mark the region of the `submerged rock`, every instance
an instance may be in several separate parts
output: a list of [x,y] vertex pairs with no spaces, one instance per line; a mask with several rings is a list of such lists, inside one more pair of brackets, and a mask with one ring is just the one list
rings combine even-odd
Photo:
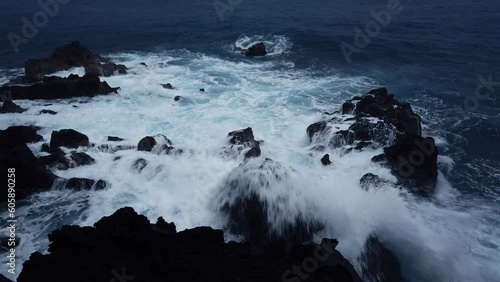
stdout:
[[55,115],[58,113],[56,112],[51,110],[45,109],[42,110],[38,113],[41,114],[46,114]]
[[17,105],[13,102],[10,100],[5,100],[0,110],[0,114],[11,113],[22,113],[26,111],[26,109],[24,109]]
[[217,200],[222,213],[228,217],[228,228],[232,233],[243,235],[250,243],[260,245],[267,243],[279,241],[287,241],[300,243],[311,240],[313,233],[322,229],[323,225],[314,219],[314,214],[305,214],[299,210],[292,211],[285,208],[296,205],[294,196],[296,176],[294,171],[270,159],[265,159],[264,161],[256,160],[245,162],[231,172],[223,184]]
[[148,163],[145,159],[141,158],[140,158],[136,160],[132,166],[132,168],[138,172],[140,172],[146,167]]
[[82,77],[75,75],[71,75],[66,78],[62,78],[53,76],[44,78],[39,82],[26,86],[20,86],[16,85],[10,86],[5,86],[0,87],[0,93],[9,92],[12,98],[13,99],[60,99],[78,97],[93,97],[99,95],[106,95],[112,93],[117,93],[119,88],[110,87],[105,81],[101,82],[98,76],[94,74],[87,74]]
[[107,185],[105,181],[101,180],[96,181],[96,180],[84,178],[71,178],[65,182],[64,187],[66,189],[77,191],[84,190],[91,190],[89,189],[101,190],[105,189]]
[[[311,277],[312,281],[321,281],[356,282],[361,281],[351,264],[335,249],[336,245],[328,243],[337,240],[324,240],[321,245],[293,245],[288,252],[278,249],[263,248],[259,251],[250,245],[234,242],[224,243],[224,233],[220,230],[215,230],[209,227],[198,227],[177,233],[174,223],[167,223],[160,217],[156,224],[151,224],[145,216],[139,215],[130,207],[120,209],[110,216],[102,218],[91,227],[65,226],[49,234],[50,245],[48,254],[43,255],[38,252],[33,253],[25,263],[17,281],[22,282],[44,281],[107,282],[119,279],[142,282],[168,281],[187,282],[197,281],[244,282],[267,281],[294,281],[299,280],[296,269]],[[315,263],[313,268],[311,260]]]
[[184,98],[181,96],[175,96],[174,99],[174,101],[180,101]]
[[86,73],[88,73],[105,76],[110,76],[117,72],[121,74],[125,74],[127,70],[125,66],[111,62],[109,58],[104,58],[89,51],[89,49],[81,45],[79,41],[75,41],[65,45],[54,50],[54,51],[50,57],[41,59],[31,59],[26,62],[25,67],[25,73],[27,78],[34,80],[41,80],[45,75],[61,71],[68,70],[75,67],[84,67]]
[[265,56],[267,53],[266,47],[264,43],[262,42],[255,44],[249,48],[242,51],[240,52],[244,55],[248,57],[263,56]]

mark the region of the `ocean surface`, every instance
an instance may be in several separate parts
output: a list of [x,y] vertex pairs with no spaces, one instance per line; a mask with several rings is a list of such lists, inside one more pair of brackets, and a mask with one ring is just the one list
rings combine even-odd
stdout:
[[[500,1],[445,0],[399,1],[373,0],[289,1],[237,0],[204,1],[158,0],[66,0],[34,35],[19,45],[17,54],[9,40],[9,32],[22,36],[23,16],[30,21],[42,8],[36,0],[5,0],[0,3],[0,84],[22,73],[24,62],[30,58],[47,57],[55,47],[77,40],[94,52],[105,55],[129,67],[129,74],[104,78],[110,85],[122,87],[118,95],[55,101],[19,101],[18,105],[30,109],[24,114],[0,114],[0,130],[15,125],[35,124],[44,128],[40,132],[48,142],[52,130],[71,128],[88,135],[92,142],[103,145],[108,134],[125,138],[124,144],[135,145],[145,135],[163,134],[188,153],[178,156],[161,156],[134,151],[123,151],[113,155],[96,149],[88,152],[96,161],[95,165],[54,172],[62,177],[83,177],[106,180],[110,188],[99,192],[77,192],[54,190],[36,195],[20,204],[17,213],[20,224],[17,233],[21,238],[18,254],[20,261],[26,260],[34,250],[47,251],[49,232],[65,224],[89,225],[120,207],[131,206],[154,222],[159,215],[176,223],[178,230],[202,225],[223,228],[225,223],[216,201],[226,179],[233,176],[242,159],[222,157],[219,149],[226,145],[227,132],[252,126],[257,140],[264,140],[262,156],[283,163],[286,173],[294,175],[275,185],[280,188],[266,196],[271,201],[286,191],[293,200],[275,220],[276,226],[288,215],[300,212],[327,223],[325,230],[315,237],[338,237],[340,251],[359,269],[357,259],[368,236],[374,232],[400,259],[405,281],[500,281]],[[406,194],[392,188],[366,192],[359,187],[359,178],[367,172],[394,179],[388,170],[369,161],[383,149],[341,155],[340,150],[329,150],[332,166],[324,168],[319,161],[320,153],[311,153],[306,127],[320,119],[323,112],[337,110],[345,100],[383,85],[400,100],[407,102],[422,116],[423,134],[435,138],[439,147],[439,181],[435,197],[429,200]],[[388,6],[399,7],[369,39],[369,43],[360,45],[358,29],[363,31],[376,15],[388,10]],[[238,51],[263,40],[271,53],[263,58],[243,58]],[[141,173],[134,172],[130,165],[141,156],[150,163]],[[358,49],[347,58],[341,48],[342,42]],[[54,116],[37,114],[42,108],[59,112]],[[0,272],[8,277],[6,259],[2,257]],[[83,74],[83,69],[74,69],[57,75]],[[165,90],[159,84],[170,82],[176,91]],[[40,152],[41,142],[29,146],[36,153]],[[5,227],[5,208],[1,207],[1,224]],[[186,98],[180,103],[172,101],[177,94]],[[116,155],[123,156],[118,162],[112,161]],[[239,239],[227,233],[227,239]]]

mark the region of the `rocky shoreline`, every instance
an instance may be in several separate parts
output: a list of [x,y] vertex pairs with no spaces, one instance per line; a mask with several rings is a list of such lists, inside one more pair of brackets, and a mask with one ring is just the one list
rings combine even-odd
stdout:
[[[313,234],[323,229],[322,222],[305,222],[300,216],[281,233],[276,233],[268,228],[269,207],[257,197],[258,191],[253,190],[241,178],[226,182],[223,193],[231,194],[233,198],[222,205],[220,212],[228,218],[227,230],[246,239],[243,243],[225,242],[223,231],[202,227],[177,232],[173,223],[167,223],[161,218],[154,224],[130,208],[123,208],[95,223],[93,227],[65,226],[49,234],[50,246],[48,255],[33,253],[16,281],[112,281],[114,273],[133,277],[135,281],[362,281],[353,266],[334,248],[342,242],[326,238],[319,245],[312,243]],[[395,185],[419,196],[432,197],[436,187],[438,149],[433,138],[422,136],[420,118],[407,103],[401,103],[383,87],[346,101],[339,110],[324,114],[321,120],[304,129],[310,138],[312,157],[327,150],[339,149],[346,154],[373,148],[383,148],[383,154],[374,156],[372,161],[390,169],[398,181]],[[52,133],[49,141],[36,133],[40,128],[33,126],[13,126],[0,131],[0,170],[15,166],[18,179],[16,197],[20,200],[38,192],[58,188],[75,190],[106,189],[108,185],[103,180],[82,178],[62,179],[52,172],[82,166],[93,165],[95,161],[87,152],[91,149],[113,153],[125,150],[136,150],[159,155],[179,155],[190,149],[177,145],[163,134],[143,137],[136,145],[115,136],[109,136],[106,144],[96,145],[83,133],[70,129],[61,129]],[[14,104],[10,99],[58,99],[104,95],[118,92],[119,87],[111,87],[99,77],[126,73],[127,68],[91,52],[77,41],[55,50],[49,58],[27,61],[24,75],[0,87],[4,100],[0,113],[21,113],[25,110]],[[229,132],[226,137],[226,146],[219,149],[224,156],[242,157],[243,161],[238,169],[241,176],[247,171],[280,171],[283,165],[261,155],[261,146],[265,146],[264,141],[255,139],[252,127]],[[362,274],[365,279],[382,279],[380,281],[402,281],[399,263],[395,255],[373,234],[365,244]],[[386,180],[367,172],[360,180],[360,189],[376,189]],[[86,74],[82,77],[71,75],[67,78],[44,76],[74,67],[84,67]],[[139,158],[130,166],[139,173],[149,164],[145,158]],[[37,144],[43,154],[35,156],[27,144]],[[327,154],[316,160],[326,165],[332,164]],[[318,259],[318,248],[329,253]],[[0,202],[6,202],[7,193],[1,193]]]

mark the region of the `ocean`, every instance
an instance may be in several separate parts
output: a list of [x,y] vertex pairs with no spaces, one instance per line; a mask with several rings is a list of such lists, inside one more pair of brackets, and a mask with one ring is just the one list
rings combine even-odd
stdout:
[[[284,164],[293,176],[276,185],[287,190],[294,203],[274,218],[276,226],[289,215],[301,212],[326,224],[326,228],[315,236],[338,238],[340,251],[359,269],[358,257],[368,236],[375,232],[400,260],[405,281],[500,281],[500,1],[430,0],[275,1],[219,0],[214,1],[148,0],[131,1],[61,0],[51,16],[37,0],[5,0],[0,3],[0,84],[22,73],[27,59],[47,57],[57,47],[77,39],[92,51],[109,57],[129,67],[128,74],[102,78],[114,87],[121,87],[119,94],[57,101],[21,100],[15,102],[28,110],[24,114],[0,114],[0,130],[15,125],[38,125],[46,142],[53,130],[71,128],[88,135],[92,142],[103,145],[108,134],[125,138],[127,144],[134,145],[145,135],[164,134],[178,147],[186,149],[187,154],[166,157],[135,151],[118,152],[122,159],[114,161],[115,155],[94,149],[89,152],[97,164],[54,173],[62,177],[83,177],[106,180],[110,188],[103,191],[73,191],[54,190],[37,194],[21,203],[17,211],[20,225],[16,233],[22,238],[18,253],[20,261],[27,260],[34,250],[47,251],[49,233],[65,224],[88,225],[124,206],[130,206],[153,221],[160,216],[176,223],[178,230],[202,225],[223,228],[225,223],[216,201],[224,181],[243,160],[221,156],[219,149],[225,145],[227,132],[251,126],[257,140],[263,140],[262,155]],[[400,101],[409,102],[422,119],[423,135],[434,137],[439,148],[439,172],[437,192],[432,199],[423,199],[392,188],[366,192],[359,187],[359,178],[369,171],[391,180],[390,171],[369,161],[383,148],[346,154],[334,149],[329,151],[332,166],[324,168],[319,161],[320,155],[312,151],[305,128],[321,118],[322,113],[338,110],[344,101],[378,87],[386,87]],[[245,58],[238,52],[262,40],[270,53],[263,58]],[[140,173],[134,172],[130,165],[139,157],[147,158],[149,165]],[[24,28],[25,21],[43,23],[35,31]],[[56,75],[83,74],[85,70],[76,68]],[[58,115],[37,115],[41,109],[53,109]],[[173,91],[163,89],[159,84],[168,82],[177,88]],[[1,224],[5,226],[6,212],[2,206]],[[39,154],[41,142],[29,147]],[[179,104],[172,99],[178,95],[185,97]],[[227,240],[239,239],[226,233]],[[0,273],[8,276],[3,266]]]

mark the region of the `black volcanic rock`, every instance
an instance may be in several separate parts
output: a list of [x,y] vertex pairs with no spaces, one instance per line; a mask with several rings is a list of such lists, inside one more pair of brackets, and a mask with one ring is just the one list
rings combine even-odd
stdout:
[[108,141],[115,142],[123,141],[124,139],[119,137],[113,136],[108,136],[107,139]]
[[261,153],[260,142],[255,140],[253,133],[252,128],[248,127],[248,128],[230,132],[228,135],[230,144],[233,144],[232,148],[234,148],[239,152],[247,148],[251,148],[245,154],[245,159],[259,157]]
[[398,179],[400,181],[415,189],[420,194],[427,196],[432,195],[436,186],[438,174],[437,160],[438,156],[438,149],[433,138],[428,137],[426,138],[419,136],[411,136],[401,142],[383,149],[386,161]]
[[45,109],[42,110],[38,113],[41,114],[46,114],[55,115],[58,113],[56,112],[51,110]]
[[152,150],[156,144],[156,140],[151,136],[147,136],[140,140],[137,146],[137,149],[140,151],[148,151],[148,152],[152,151]]
[[93,188],[96,190],[101,190],[105,189],[107,185],[105,181],[101,180],[96,181],[96,180],[84,178],[70,178],[72,179],[68,179],[64,185],[64,188],[67,189],[76,191],[85,190],[89,190]]
[[247,57],[264,56],[267,54],[266,45],[262,42],[255,44],[249,48],[240,52]]
[[53,131],[51,135],[50,146],[51,148],[62,147],[73,148],[77,148],[81,146],[89,146],[89,138],[85,135],[79,132],[72,129],[64,129],[59,131]]
[[331,162],[329,158],[329,154],[325,154],[322,158],[321,160],[322,164],[326,166],[331,164]]
[[[26,144],[42,140],[42,137],[36,133],[36,128],[28,127],[11,127],[5,130],[0,130],[0,170],[5,172],[0,177],[1,182],[8,184],[8,169],[15,168],[15,179],[16,201],[25,198],[35,192],[50,189],[52,185],[57,177],[45,167],[45,165],[38,160]],[[0,202],[7,201],[7,194],[6,190],[8,186],[4,185],[3,191],[0,196]]]
[[[221,211],[228,219],[228,227],[231,232],[244,236],[250,243],[259,245],[279,241],[287,241],[300,243],[311,240],[313,233],[322,229],[323,225],[315,219],[308,219],[313,215],[307,214],[287,215],[294,218],[290,221],[274,223],[280,225],[279,232],[272,228],[273,218],[269,215],[287,213],[281,207],[291,204],[286,196],[275,199],[268,199],[263,196],[280,187],[289,187],[291,175],[294,170],[270,159],[263,160],[253,160],[243,163],[232,171],[224,182],[217,201]],[[287,189],[286,191],[278,190],[277,194],[287,194],[293,192]]]
[[174,101],[180,101],[184,98],[181,96],[175,96],[174,99]]
[[368,240],[365,243],[364,250],[360,257],[360,261],[362,266],[363,277],[372,281],[397,282],[403,281],[399,261],[395,255],[381,242],[375,236],[369,236]]
[[335,148],[355,144],[358,150],[370,145],[374,142],[384,146],[404,139],[408,136],[416,135],[420,136],[421,132],[420,117],[412,109],[409,103],[401,103],[394,99],[394,95],[388,93],[386,88],[375,89],[360,97],[355,97],[342,105],[342,115],[354,115],[353,119],[340,119],[335,117],[328,120],[320,121],[310,125],[306,130],[311,140],[316,134],[321,135],[327,133],[329,123],[337,123],[350,121],[354,121],[350,126],[348,130],[340,130],[336,132],[330,140],[329,145]]
[[60,71],[67,70],[74,67],[84,67],[86,73],[89,73],[97,75],[110,76],[117,72],[124,75],[128,69],[123,65],[118,65],[110,61],[110,59],[102,57],[89,51],[89,49],[81,45],[79,41],[74,41],[74,42],[55,49],[50,57],[41,59],[31,59],[26,62],[25,67],[25,74],[28,79],[37,80],[41,80],[45,75]]
[[24,109],[17,105],[13,102],[10,100],[6,100],[0,108],[0,114],[11,113],[22,113],[26,111],[26,109]]
[[58,99],[78,97],[93,97],[99,95],[106,95],[112,93],[117,93],[118,88],[110,87],[105,81],[101,82],[98,76],[94,74],[87,74],[82,77],[75,75],[71,75],[66,78],[57,77],[53,76],[44,78],[39,82],[27,86],[7,85],[0,87],[0,93],[9,92],[12,99]]
[[[360,97],[356,96],[342,105],[342,116],[336,116],[310,125],[306,131],[314,145],[327,145],[334,148],[346,147],[344,152],[350,152],[354,149],[358,151],[368,147],[375,148],[384,146],[384,154],[373,157],[372,161],[386,164],[391,168],[393,173],[410,191],[414,191],[424,195],[430,195],[434,192],[437,181],[437,161],[438,151],[432,138],[425,138],[421,136],[421,117],[412,111],[410,104],[397,101],[393,94],[389,94],[386,88],[375,89]],[[338,124],[347,123],[350,127],[346,130],[339,130]],[[366,184],[362,187],[367,189]]]
[[[244,282],[267,281],[290,281],[301,280],[292,272],[294,265],[312,277],[309,281],[359,282],[361,280],[350,263],[336,250],[336,240],[323,240],[322,245],[295,245],[287,252],[274,248],[262,248],[258,251],[250,245],[233,242],[225,243],[223,232],[209,227],[199,227],[176,233],[175,225],[166,223],[163,219],[152,225],[147,218],[136,213],[132,208],[126,207],[120,209],[110,216],[102,218],[91,227],[65,226],[49,235],[49,254],[43,255],[36,251],[25,263],[17,281],[22,282],[44,281],[61,282],[98,282],[121,281],[148,282],[173,281],[182,282],[205,281],[227,282],[234,281]],[[304,268],[308,266],[307,261],[319,257],[315,271],[306,272]]]

